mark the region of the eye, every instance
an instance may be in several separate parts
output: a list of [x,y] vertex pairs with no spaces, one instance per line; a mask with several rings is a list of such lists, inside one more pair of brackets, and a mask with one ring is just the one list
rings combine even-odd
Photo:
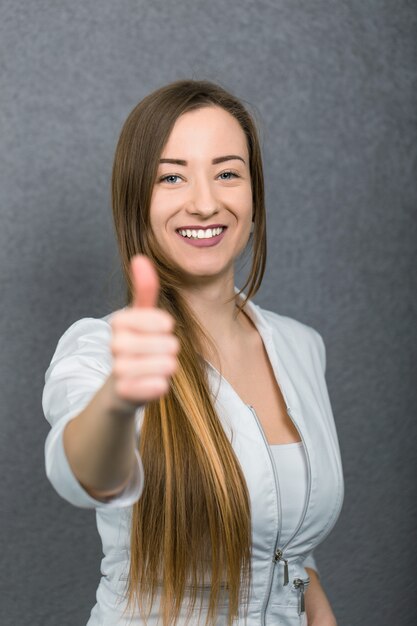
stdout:
[[[177,175],[168,175],[161,177],[159,180],[159,182],[166,182],[170,184],[175,184],[180,177]],[[174,179],[176,180],[173,180]]]
[[236,178],[240,176],[234,172],[230,171],[224,171],[226,172],[222,172],[219,176],[222,180],[230,180],[234,177]]

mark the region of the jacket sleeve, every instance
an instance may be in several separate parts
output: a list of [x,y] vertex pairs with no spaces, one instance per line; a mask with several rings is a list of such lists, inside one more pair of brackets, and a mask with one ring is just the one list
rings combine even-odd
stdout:
[[[136,449],[137,464],[129,483],[121,493],[104,502],[91,497],[78,481],[69,464],[63,445],[63,434],[65,426],[83,410],[111,373],[112,359],[110,348],[111,327],[104,319],[82,318],[69,327],[60,339],[45,375],[45,384],[42,397],[42,406],[45,417],[52,427],[45,441],[45,467],[47,477],[58,494],[73,505],[85,508],[117,508],[130,506],[138,500],[143,490],[143,465]],[[135,419],[138,426],[138,412]]]
[[310,568],[316,571],[317,574],[320,578],[320,573],[314,556],[314,552],[311,552],[306,558],[303,563],[304,568]]
[[321,334],[316,330],[315,331],[317,338],[318,343],[320,360],[322,368],[324,375],[326,372],[326,350],[325,346],[324,341]]

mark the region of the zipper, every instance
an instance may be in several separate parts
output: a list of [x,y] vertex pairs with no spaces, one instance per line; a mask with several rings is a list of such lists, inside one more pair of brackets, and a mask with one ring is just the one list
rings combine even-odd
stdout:
[[[286,405],[287,413],[296,428],[303,443],[307,461],[308,473],[308,478],[307,493],[302,514],[298,524],[295,530],[282,548],[278,548],[281,531],[282,513],[281,497],[279,485],[279,481],[274,460],[268,443],[256,412],[252,405],[247,405],[251,411],[255,418],[265,444],[271,463],[277,493],[278,515],[278,530],[274,547],[270,572],[267,595],[263,610],[262,621],[263,625],[265,622],[265,614],[271,593],[274,567],[276,563],[284,562],[284,586],[288,585],[289,581],[288,560],[284,556],[284,551],[297,534],[303,523],[307,512],[311,494],[311,486],[312,482],[311,475],[311,463],[307,448],[305,444],[304,439],[297,423],[294,419],[290,406]],[[302,594],[302,602],[304,606],[304,591]],[[298,581],[303,579],[294,579]]]
[[289,582],[288,564],[288,560],[283,557],[283,551],[279,548],[275,550],[273,561],[276,563],[280,561],[284,561],[284,581],[283,585],[286,586]]
[[[267,607],[271,593],[274,568],[275,563],[279,561],[278,553],[280,552],[278,547],[281,530],[281,500],[279,484],[276,468],[266,437],[255,410],[252,405],[247,405],[254,416],[267,450],[271,463],[277,495],[278,521],[278,529],[273,552],[272,564],[270,568],[268,588],[262,611],[262,626],[265,626],[265,616]],[[288,569],[287,571],[287,578],[288,576]]]
[[305,590],[310,582],[310,576],[306,579],[296,578],[293,581],[293,588],[298,591],[298,614],[300,615],[305,612]]

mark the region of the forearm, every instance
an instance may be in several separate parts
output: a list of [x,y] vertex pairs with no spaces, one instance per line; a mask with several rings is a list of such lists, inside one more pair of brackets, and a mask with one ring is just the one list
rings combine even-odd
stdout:
[[310,583],[305,594],[305,605],[308,623],[309,626],[337,626],[337,622],[327,597],[322,587],[317,573],[312,568],[305,568],[310,577]]
[[75,418],[68,423],[64,431],[64,448],[71,468],[78,480],[93,497],[104,499],[121,491],[128,481],[135,462],[135,407],[131,404],[118,399],[114,390],[114,380],[111,374],[104,384],[95,395],[85,409]]

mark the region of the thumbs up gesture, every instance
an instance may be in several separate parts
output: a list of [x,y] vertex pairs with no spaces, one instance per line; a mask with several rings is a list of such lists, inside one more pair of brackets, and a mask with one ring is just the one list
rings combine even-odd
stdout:
[[152,263],[145,255],[137,255],[131,259],[131,268],[133,287],[133,301],[132,306],[116,312],[111,319],[112,332],[111,349],[113,357],[113,368],[114,388],[118,397],[135,405],[140,405],[150,400],[160,398],[169,390],[170,378],[178,366],[177,355],[179,351],[179,341],[173,332],[175,320],[169,313],[156,307],[159,290],[159,278]]

